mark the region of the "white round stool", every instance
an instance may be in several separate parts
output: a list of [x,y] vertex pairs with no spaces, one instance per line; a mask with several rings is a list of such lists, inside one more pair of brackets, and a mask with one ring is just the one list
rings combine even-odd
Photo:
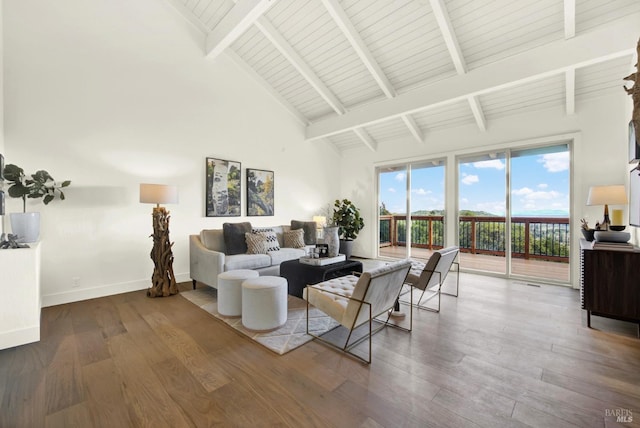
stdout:
[[251,278],[257,278],[259,275],[257,271],[245,269],[239,270],[233,270],[220,273],[217,278],[218,313],[225,316],[240,316],[242,309],[242,282]]
[[242,285],[242,323],[244,327],[253,330],[268,330],[276,328],[284,324],[287,319],[287,294],[288,284],[285,278],[273,276],[259,276],[261,277],[245,280]]

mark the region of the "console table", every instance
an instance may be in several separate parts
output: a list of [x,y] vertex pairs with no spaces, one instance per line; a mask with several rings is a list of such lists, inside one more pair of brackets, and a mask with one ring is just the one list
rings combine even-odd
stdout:
[[303,290],[307,285],[314,284],[327,280],[351,274],[353,272],[363,272],[363,266],[360,261],[352,260],[348,260],[336,263],[320,266],[310,265],[301,263],[297,259],[280,263],[280,275],[288,280],[288,294],[297,297],[302,297]]
[[626,321],[638,323],[638,334],[640,338],[640,269],[640,248],[633,251],[624,251],[601,249],[594,249],[592,242],[581,239],[581,248],[580,261],[581,265],[580,278],[582,309],[587,310],[587,326],[591,328],[591,315],[601,316]]

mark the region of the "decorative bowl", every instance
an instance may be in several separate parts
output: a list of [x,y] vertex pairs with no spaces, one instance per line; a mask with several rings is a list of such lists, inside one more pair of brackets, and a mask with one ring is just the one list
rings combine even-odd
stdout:
[[611,231],[595,231],[594,235],[596,241],[601,242],[610,242],[625,243],[629,241],[631,236],[629,232]]
[[622,231],[627,227],[624,225],[611,225],[609,226],[610,230],[617,231]]

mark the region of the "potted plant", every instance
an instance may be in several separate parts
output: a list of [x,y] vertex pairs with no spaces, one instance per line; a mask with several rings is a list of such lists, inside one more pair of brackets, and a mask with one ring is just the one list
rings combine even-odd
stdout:
[[351,256],[353,243],[353,240],[357,238],[358,234],[364,227],[364,221],[360,214],[360,210],[348,199],[339,200],[337,199],[334,204],[333,223],[338,226],[338,232],[340,239],[340,253],[344,254],[348,260]]
[[39,212],[26,212],[26,200],[43,198],[43,203],[47,205],[58,196],[61,200],[65,200],[65,195],[61,189],[70,185],[71,181],[67,180],[60,184],[56,183],[51,175],[46,170],[40,170],[33,174],[28,179],[23,169],[13,164],[7,164],[4,169],[4,177],[10,184],[8,191],[9,196],[15,198],[21,198],[23,202],[23,213],[10,213],[12,232],[19,237],[19,242],[36,242],[39,236]]

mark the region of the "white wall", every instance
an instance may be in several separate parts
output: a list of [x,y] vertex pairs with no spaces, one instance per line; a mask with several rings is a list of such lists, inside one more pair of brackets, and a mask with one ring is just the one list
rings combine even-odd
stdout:
[[[627,182],[627,126],[629,119],[624,92],[620,89],[619,93],[578,103],[576,114],[567,117],[561,109],[554,109],[488,122],[488,132],[483,132],[473,125],[428,133],[426,144],[420,144],[412,140],[398,141],[380,145],[376,153],[364,148],[345,152],[342,161],[342,196],[350,198],[361,208],[364,219],[370,219],[355,244],[354,255],[373,257],[376,253],[376,228],[375,219],[377,208],[375,167],[410,160],[441,158],[446,156],[449,169],[449,177],[455,177],[455,155],[499,148],[532,145],[547,141],[574,139],[573,168],[574,192],[572,225],[574,226],[572,259],[574,266],[572,277],[574,286],[577,285],[578,249],[580,218],[587,217],[592,225],[602,217],[603,207],[587,207],[585,203],[590,185],[621,184]],[[446,239],[449,246],[455,244],[454,219],[456,193],[453,185],[448,185],[447,192],[448,227]]]
[[[288,224],[291,219],[309,219],[334,198],[340,180],[335,170],[336,154],[322,145],[303,142],[303,127],[225,56],[212,61],[203,57],[204,36],[189,25],[164,0],[130,0],[44,2],[36,0],[7,1],[4,8],[5,54],[5,144],[7,161],[21,166],[28,172],[46,168],[56,180],[71,179],[66,201],[55,201],[46,207],[39,202],[30,202],[27,209],[41,212],[43,305],[48,305],[149,287],[153,265],[149,257],[152,206],[138,203],[138,187],[141,182],[178,184],[180,204],[170,206],[175,273],[180,281],[188,280],[188,236],[205,228],[218,228],[226,221],[249,221],[257,225]],[[275,171],[275,217],[204,218],[204,173],[206,156],[240,161],[246,167]],[[8,212],[20,211],[20,202],[12,199],[8,205]],[[245,191],[243,182],[243,213]]]

